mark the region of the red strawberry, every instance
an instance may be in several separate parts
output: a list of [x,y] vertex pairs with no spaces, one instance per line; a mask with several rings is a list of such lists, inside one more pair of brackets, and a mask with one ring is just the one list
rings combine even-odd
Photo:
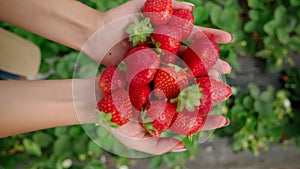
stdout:
[[167,64],[169,65],[162,66],[157,72],[154,79],[154,90],[156,97],[161,98],[159,99],[166,98],[175,98],[180,92],[183,89],[187,86],[188,80],[186,74],[186,73],[183,69],[178,66],[171,64]]
[[138,49],[133,49],[134,51],[129,55],[127,55],[126,60],[125,58],[124,62],[126,66],[126,70],[125,75],[126,73],[126,79],[130,84],[133,87],[137,87],[149,84],[153,79],[156,72],[160,65],[160,59],[158,55],[151,49],[150,48],[138,47]]
[[209,77],[204,77],[196,79],[195,85],[189,86],[180,92],[180,93],[176,99],[172,99],[171,102],[177,102],[177,112],[172,122],[171,126],[169,130],[175,133],[187,136],[193,134],[199,130],[202,126],[205,120],[205,116],[212,110],[211,92],[211,81]]
[[186,109],[183,109],[181,112],[177,113],[176,113],[168,130],[170,130],[170,131],[181,135],[188,136],[195,133],[199,131],[199,130],[203,125],[206,119],[206,117],[199,114],[195,112],[191,112]]
[[194,17],[192,12],[188,10],[182,9],[174,9],[171,19],[169,20],[168,25],[175,28],[180,34],[180,39],[183,40],[187,39],[190,35],[192,31],[194,24]]
[[129,94],[130,100],[132,104],[137,110],[141,111],[144,105],[148,102],[150,93],[151,91],[150,87],[147,85],[135,87],[134,86],[133,88],[131,84],[129,87]]
[[200,105],[198,111],[199,114],[201,115],[205,115],[209,113],[212,109],[213,107],[212,100],[211,95],[212,97],[211,88],[211,78],[207,77],[203,77],[196,79],[196,83],[198,84],[201,89],[200,92],[202,96],[200,99]]
[[98,85],[101,90],[105,95],[109,94],[113,91],[124,88],[126,83],[125,79],[123,76],[123,75],[116,66],[109,66],[103,71],[100,77],[100,79]]
[[215,104],[216,104],[227,99],[231,96],[232,92],[230,87],[224,83],[220,81],[214,80],[216,79],[211,79],[211,91],[212,95],[211,93],[212,103]]
[[165,50],[170,52],[174,54],[176,54],[176,53],[180,47],[181,41],[179,40],[180,38],[180,34],[173,28],[175,27],[171,27],[164,25],[165,26],[160,26],[155,29],[152,35],[152,37],[154,41],[156,46],[164,51]]
[[164,51],[164,53],[160,56],[161,60],[161,62],[168,64],[169,63],[174,64],[176,61],[178,57],[178,56],[170,52],[166,51]]
[[143,113],[142,111],[142,117],[143,123],[141,124],[145,129],[148,133],[155,137],[159,137],[161,132],[162,132],[168,128],[172,121],[173,117],[176,112],[176,104],[173,104],[167,101],[159,100],[155,101],[153,101],[148,104],[147,103],[146,109]]
[[126,58],[134,53],[147,48],[149,47],[145,46],[137,46],[139,47],[134,47],[129,49],[125,54],[123,58],[125,61]]
[[132,116],[132,108],[128,93],[125,90],[121,89],[105,96],[98,103],[98,112],[101,121],[111,127],[115,127],[120,126],[128,122]]
[[217,61],[219,57],[220,51],[218,47],[218,45],[213,39],[206,36],[203,36],[193,41],[189,47],[184,52],[181,57],[182,59],[188,66],[195,77],[206,76],[207,76],[208,72],[208,71]]
[[143,13],[145,17],[149,17],[152,24],[156,26],[157,25],[163,25],[167,23],[171,17],[172,13],[172,0],[147,0],[144,5],[143,9]]

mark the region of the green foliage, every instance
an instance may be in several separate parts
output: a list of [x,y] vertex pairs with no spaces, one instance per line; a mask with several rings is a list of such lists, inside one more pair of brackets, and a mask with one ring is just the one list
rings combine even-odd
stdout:
[[248,0],[246,5],[248,6],[247,10],[243,12],[247,16],[245,21],[244,28],[245,33],[248,35],[248,42],[256,46],[251,53],[258,57],[265,59],[267,64],[267,70],[273,72],[278,72],[284,62],[288,62],[293,65],[293,62],[289,55],[291,51],[299,51],[300,44],[300,40],[299,27],[300,27],[299,2],[292,0],[288,1],[284,1],[276,0],[277,1],[265,0],[261,1],[255,0]]
[[300,103],[300,70],[295,68],[290,68],[285,70],[284,70],[282,74],[281,81],[282,79],[283,86],[289,93],[289,97],[290,97],[292,101]]
[[246,149],[252,150],[255,155],[258,155],[261,149],[268,150],[268,145],[271,143],[279,143],[288,138],[294,138],[299,136],[300,132],[296,129],[300,127],[299,120],[296,120],[298,113],[293,112],[290,101],[287,96],[289,96],[285,90],[280,90],[276,91],[272,86],[268,86],[263,92],[257,85],[251,83],[248,86],[248,91],[245,93],[239,93],[235,95],[233,99],[228,100],[226,115],[231,119],[231,125],[222,129],[217,133],[221,136],[233,136],[233,150],[237,152]]

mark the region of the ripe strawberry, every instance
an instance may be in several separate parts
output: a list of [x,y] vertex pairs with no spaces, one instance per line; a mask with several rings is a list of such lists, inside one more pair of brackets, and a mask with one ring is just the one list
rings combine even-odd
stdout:
[[125,90],[121,89],[105,96],[98,103],[98,114],[100,117],[100,121],[101,121],[105,124],[111,127],[115,127],[120,126],[128,122],[130,119],[132,115],[132,108],[128,93]]
[[102,73],[100,77],[100,79],[98,85],[101,90],[105,95],[109,94],[113,91],[124,88],[126,83],[125,79],[123,75],[120,71],[116,66],[110,66],[106,68],[105,69]]
[[155,100],[157,101],[152,101],[148,104],[146,106],[146,110],[142,112],[142,127],[151,135],[155,137],[159,137],[161,133],[162,132],[168,128],[172,121],[173,117],[176,112],[176,104],[173,104],[167,101],[159,100]]
[[224,83],[220,81],[214,80],[216,79],[211,79],[211,94],[212,92],[211,97],[213,105],[214,104],[216,104],[227,99],[231,96],[232,92],[230,87]]
[[124,61],[126,58],[134,53],[144,49],[149,48],[146,46],[137,46],[139,47],[134,47],[129,49],[125,54],[123,58]]
[[134,108],[135,108],[140,111],[143,109],[144,105],[148,102],[150,93],[151,91],[150,87],[147,85],[135,87],[134,88],[131,84],[129,87],[129,94],[130,100]]
[[212,97],[211,88],[211,78],[207,77],[203,77],[196,79],[196,83],[198,84],[201,89],[200,92],[202,96],[200,99],[200,107],[199,105],[198,113],[201,115],[205,115],[209,113],[212,110],[213,106],[212,100],[211,95]]
[[182,40],[186,40],[190,35],[192,31],[194,24],[194,17],[192,12],[188,10],[182,9],[174,9],[172,15],[171,19],[169,20],[168,25],[175,28],[180,34],[180,39]]
[[189,86],[185,89],[181,91],[181,92],[176,99],[172,99],[171,102],[177,102],[177,112],[175,116],[169,129],[171,131],[178,134],[187,136],[193,134],[198,131],[202,127],[206,117],[205,116],[212,110],[211,89],[211,79],[208,77],[203,77],[196,79],[195,84]]
[[167,51],[172,52],[170,53],[176,54],[176,53],[180,47],[181,41],[179,40],[180,38],[180,34],[173,28],[175,27],[170,27],[166,25],[162,26],[160,26],[155,29],[152,35],[153,40],[155,43],[156,47],[163,50],[162,52]]
[[188,136],[193,134],[199,131],[199,130],[203,125],[206,119],[206,117],[201,115],[201,114],[195,112],[191,112],[186,109],[184,109],[180,112],[177,112],[174,116],[174,117],[170,126],[168,129],[169,130],[174,133],[180,134],[181,135]]
[[172,64],[168,64],[166,65],[161,67],[157,72],[154,79],[154,88],[155,96],[161,99],[164,98],[168,98],[168,99],[177,97],[181,90],[185,88],[187,86],[188,80],[186,74],[186,73],[183,69],[178,66]]
[[174,64],[176,61],[178,57],[178,56],[170,52],[166,51],[164,51],[164,53],[160,56],[161,60],[161,62],[162,62],[166,64],[170,64],[168,63]]
[[151,23],[156,26],[159,25],[163,25],[167,23],[171,17],[172,13],[172,0],[147,0],[144,5],[143,10],[143,12],[144,16],[150,18]]
[[152,49],[143,47],[138,47],[135,49],[131,49],[134,51],[125,57],[124,62],[126,66],[126,71],[125,71],[127,83],[128,81],[132,87],[137,87],[149,84],[153,79],[156,72],[160,65],[160,59],[159,57]]
[[213,39],[206,36],[202,36],[191,43],[191,44],[185,51],[182,55],[181,58],[188,66],[195,77],[206,76],[207,76],[208,72],[208,71],[217,61],[219,57],[220,51],[218,47],[218,45]]

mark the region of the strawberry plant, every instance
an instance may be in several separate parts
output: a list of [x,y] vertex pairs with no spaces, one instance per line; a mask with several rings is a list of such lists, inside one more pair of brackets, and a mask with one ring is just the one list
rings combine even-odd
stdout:
[[262,58],[266,61],[267,70],[274,72],[278,72],[284,62],[289,62],[292,66],[293,62],[290,56],[289,57],[290,52],[298,52],[300,44],[300,15],[299,11],[300,3],[297,1],[292,0],[288,1],[282,1],[278,0],[274,1],[268,0],[261,1],[255,0],[248,0],[247,2],[245,1],[241,2],[244,7],[245,23],[243,28],[245,32],[248,36],[249,42],[254,46],[252,53],[256,56]]
[[265,90],[261,91],[257,85],[251,83],[248,85],[248,89],[246,93],[239,92],[231,99],[226,102],[228,106],[225,114],[231,119],[231,125],[218,131],[218,135],[223,136],[231,136],[233,140],[232,148],[236,152],[246,149],[250,149],[257,156],[261,150],[268,150],[270,143],[279,143],[285,141],[286,143],[291,142],[290,138],[297,138],[300,134],[296,129],[300,124],[298,118],[300,113],[293,112],[290,101],[288,97],[288,93],[284,90],[280,90],[276,91],[272,86],[268,86]]

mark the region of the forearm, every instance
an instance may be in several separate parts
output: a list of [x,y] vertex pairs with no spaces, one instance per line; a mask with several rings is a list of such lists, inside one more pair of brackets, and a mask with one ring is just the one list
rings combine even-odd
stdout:
[[0,81],[0,91],[1,95],[0,100],[0,138],[26,132],[60,126],[79,124],[74,108],[72,96],[72,80],[49,80],[45,81]]
[[88,39],[95,31],[99,27],[103,26],[104,22],[103,13],[95,10],[77,1],[73,0],[49,0],[51,1],[43,0],[0,0],[0,20],[7,22],[54,41],[75,49],[80,51]]

